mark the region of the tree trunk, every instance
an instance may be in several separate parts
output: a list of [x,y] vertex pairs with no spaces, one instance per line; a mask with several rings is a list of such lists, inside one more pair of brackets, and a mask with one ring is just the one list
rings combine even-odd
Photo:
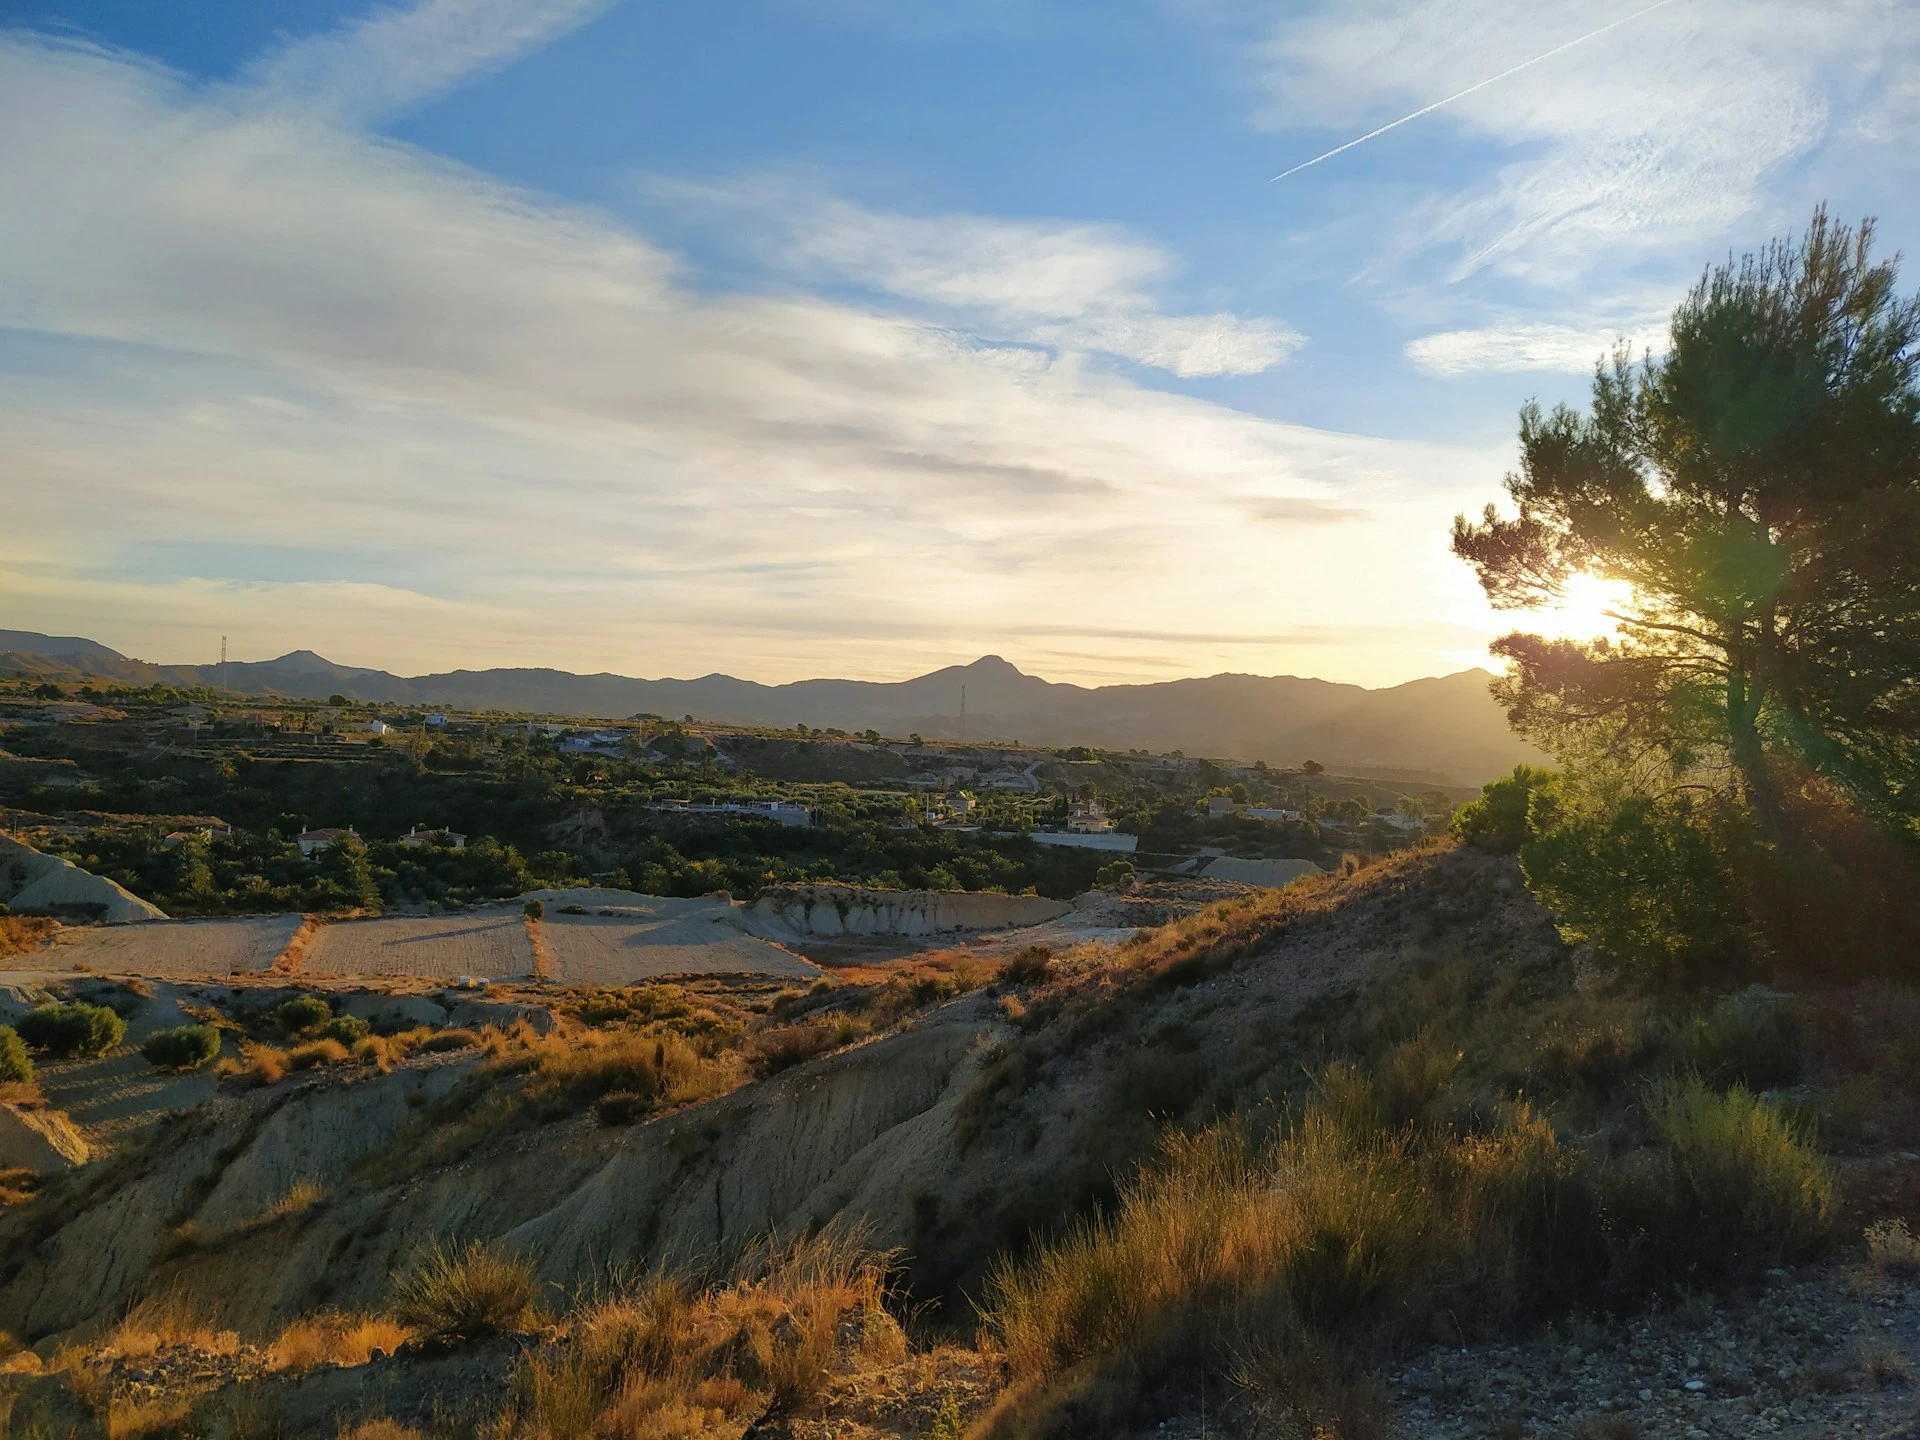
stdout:
[[1779,784],[1768,764],[1757,726],[1764,689],[1739,662],[1729,669],[1727,685],[1727,720],[1732,760],[1741,777],[1743,792],[1769,838],[1781,839],[1783,802]]

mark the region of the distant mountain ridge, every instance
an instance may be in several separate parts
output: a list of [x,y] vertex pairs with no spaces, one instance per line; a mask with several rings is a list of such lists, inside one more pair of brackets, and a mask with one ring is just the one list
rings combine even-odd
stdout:
[[1296,765],[1311,757],[1331,766],[1399,771],[1473,784],[1543,757],[1512,733],[1487,688],[1488,672],[1469,670],[1377,690],[1311,678],[1230,674],[1155,683],[1087,687],[1030,676],[996,655],[896,683],[823,679],[768,685],[723,675],[655,680],[537,668],[504,668],[403,677],[376,669],[337,665],[308,650],[271,660],[214,666],[168,666],[133,660],[90,640],[0,629],[0,670],[58,678],[224,686],[236,692],[325,701],[331,694],[374,703],[476,710],[504,710],[586,718],[616,718],[645,713],[737,724],[875,729],[885,734],[1183,752]]

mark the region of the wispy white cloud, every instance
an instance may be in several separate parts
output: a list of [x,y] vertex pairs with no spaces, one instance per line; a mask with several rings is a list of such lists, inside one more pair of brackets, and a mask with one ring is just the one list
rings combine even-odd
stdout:
[[[1626,251],[1696,247],[1761,205],[1768,180],[1780,167],[1813,151],[1834,135],[1836,107],[1859,121],[1888,102],[1920,51],[1920,32],[1908,7],[1888,0],[1840,0],[1814,7],[1783,0],[1688,0],[1642,17],[1573,51],[1465,98],[1423,123],[1517,150],[1484,180],[1411,216],[1403,243],[1454,247],[1456,276],[1489,266],[1552,283]],[[1269,99],[1262,118],[1275,127],[1349,125],[1446,95],[1466,80],[1497,71],[1635,7],[1582,0],[1362,1],[1326,7],[1275,28],[1265,51]]]
[[1408,359],[1421,371],[1442,377],[1479,372],[1554,372],[1586,374],[1623,342],[1633,355],[1664,349],[1667,331],[1658,322],[1641,324],[1631,328],[1530,322],[1511,323],[1440,332],[1410,340],[1403,348]]
[[248,67],[241,82],[262,96],[318,107],[344,119],[367,121],[395,113],[449,90],[461,82],[500,67],[595,18],[616,0],[422,0],[414,5],[388,7],[338,29],[296,40]]
[[1117,226],[1007,220],[970,215],[913,216],[876,211],[804,190],[787,180],[765,180],[726,185],[655,182],[656,194],[754,227],[760,258],[775,269],[807,280],[836,279],[868,292],[925,306],[927,313],[1007,339],[1111,354],[1185,377],[1257,374],[1287,360],[1305,341],[1297,331],[1278,320],[1222,314],[1170,314],[1163,298],[1179,270],[1174,256]]
[[[981,252],[986,221],[962,250],[980,263],[906,267],[869,299],[707,294],[685,283],[673,259],[630,229],[341,126],[321,111],[243,106],[120,55],[0,38],[0,134],[0,192],[10,197],[8,243],[0,248],[0,346],[34,345],[38,359],[0,398],[8,467],[10,557],[0,564],[0,598],[15,623],[112,611],[101,637],[155,656],[188,627],[232,635],[247,653],[301,642],[355,661],[412,667],[514,661],[658,672],[735,668],[776,679],[832,669],[895,674],[981,648],[1021,623],[1163,629],[1165,615],[1218,616],[1210,630],[1282,635],[1310,626],[1402,626],[1415,613],[1475,624],[1473,587],[1435,544],[1450,514],[1500,469],[1499,455],[1280,425],[1118,376],[1064,341],[1052,351],[957,327],[927,311],[1006,313],[1036,332],[1149,317],[1170,261],[1120,235],[1083,234],[1057,263],[1041,237]],[[319,551],[422,555],[421,564],[336,585],[156,573],[141,557],[288,543]],[[1342,678],[1394,680],[1454,661],[1404,627],[1402,644],[1369,640],[1337,654]],[[1178,368],[1181,348],[1235,345],[1199,331],[1104,339]],[[1288,668],[1287,647],[1191,651],[1191,668]],[[1103,674],[1132,663],[1129,641],[1093,638]],[[1366,509],[1369,526],[1332,523],[1343,508]],[[1262,503],[1280,523],[1247,524]]]

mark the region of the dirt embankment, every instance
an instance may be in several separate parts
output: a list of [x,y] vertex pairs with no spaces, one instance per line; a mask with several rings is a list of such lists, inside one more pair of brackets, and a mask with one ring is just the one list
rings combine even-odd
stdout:
[[[1023,1016],[1019,995],[972,994],[923,1015],[908,1027],[684,1110],[634,1125],[605,1127],[586,1115],[453,1151],[460,1159],[431,1166],[420,1155],[464,1118],[435,1105],[476,1062],[445,1056],[383,1074],[332,1075],[211,1100],[133,1155],[58,1180],[40,1202],[0,1217],[0,1329],[31,1340],[100,1318],[139,1294],[175,1287],[242,1334],[261,1334],[318,1305],[379,1308],[395,1272],[429,1239],[505,1238],[535,1259],[543,1279],[563,1293],[661,1262],[724,1258],[770,1231],[794,1231],[837,1217],[869,1223],[876,1243],[906,1247],[927,1295],[971,1285],[992,1250],[1086,1207],[1152,1147],[1161,1122],[1271,1085],[1284,1090],[1293,1061],[1277,1039],[1302,1004],[1333,989],[1363,984],[1420,951],[1429,920],[1396,907],[1407,876],[1386,875],[1328,885],[1361,903],[1306,905],[1239,952],[1195,971],[1141,971],[1150,949],[1092,946],[1060,958],[1058,980],[1027,998],[1041,1009]],[[1445,856],[1417,861],[1466,893],[1465,931],[1488,956],[1540,943],[1543,922],[1500,861]]]
[[0,902],[21,913],[86,913],[110,922],[127,922],[166,919],[165,912],[109,879],[91,874],[63,858],[46,854],[8,836],[0,835]]

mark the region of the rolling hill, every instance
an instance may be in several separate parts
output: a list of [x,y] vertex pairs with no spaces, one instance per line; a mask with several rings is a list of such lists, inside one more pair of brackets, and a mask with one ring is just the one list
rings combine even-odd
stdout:
[[[602,718],[648,713],[726,723],[875,729],[885,734],[1184,752],[1295,764],[1312,757],[1326,764],[1476,784],[1540,755],[1510,732],[1503,713],[1487,692],[1488,673],[1474,669],[1376,690],[1311,678],[1228,674],[1158,683],[1091,687],[1042,680],[993,655],[896,683],[825,679],[766,685],[725,675],[653,680],[539,668],[505,668],[402,677],[377,669],[343,666],[303,649],[268,661],[228,663],[223,685],[236,692],[325,701],[332,694],[375,703]],[[221,686],[220,667],[159,665],[134,660],[89,640],[0,629],[0,674]]]

